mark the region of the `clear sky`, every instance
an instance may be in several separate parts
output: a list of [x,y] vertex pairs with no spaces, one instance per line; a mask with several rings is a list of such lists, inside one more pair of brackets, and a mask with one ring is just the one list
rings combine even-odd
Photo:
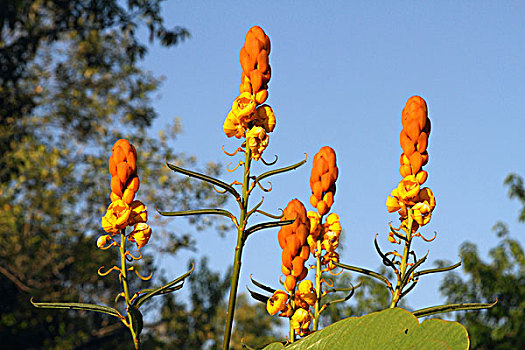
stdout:
[[[241,160],[223,155],[221,145],[231,151],[238,147],[240,140],[227,138],[222,131],[223,122],[238,92],[241,70],[238,58],[247,30],[254,25],[260,25],[271,39],[270,63],[272,68],[268,102],[276,112],[277,125],[264,156],[268,161],[279,155],[278,167],[294,163],[308,155],[308,163],[299,170],[272,178],[273,191],[265,196],[264,210],[275,213],[292,198],[298,198],[309,208],[309,177],[313,155],[325,144],[335,149],[340,172],[333,210],[339,214],[346,233],[341,262],[374,269],[381,265],[373,246],[374,234],[379,233],[378,241],[385,250],[394,247],[387,242],[388,222],[397,223],[397,214],[387,214],[385,199],[401,178],[398,171],[400,152],[399,139],[401,111],[409,97],[418,94],[427,101],[432,127],[429,143],[428,185],[436,195],[437,205],[430,223],[421,231],[429,237],[437,230],[438,236],[433,243],[417,242],[414,246],[420,257],[431,249],[426,265],[429,269],[437,258],[457,262],[459,245],[468,240],[477,243],[484,254],[497,243],[491,228],[499,219],[510,224],[511,233],[525,243],[522,226],[516,223],[519,204],[508,199],[503,181],[510,171],[525,175],[523,151],[525,123],[525,4],[515,1],[450,1],[428,2],[404,1],[245,1],[241,2],[171,1],[165,4],[162,14],[170,25],[187,27],[193,37],[171,50],[153,45],[143,66],[166,78],[154,103],[160,116],[155,129],[180,116],[184,132],[172,145],[178,151],[197,155],[201,162],[218,161],[224,164]],[[260,281],[278,287],[281,262],[276,230],[259,231],[248,239],[242,266],[240,292],[248,284],[250,274]],[[180,275],[190,257],[208,255],[213,269],[223,270],[232,263],[235,235],[232,231],[223,238],[212,231],[195,233],[199,251],[180,253],[173,259],[163,258],[162,263],[173,276]],[[442,303],[438,288],[442,276],[422,279],[408,298],[409,305],[418,308]],[[190,230],[185,219],[173,218],[172,225],[183,233]],[[224,180],[241,179],[241,170],[231,174],[224,171]],[[177,203],[169,203],[164,210],[177,210]],[[228,208],[235,210],[237,204],[230,202]],[[256,173],[267,169],[255,166]]]

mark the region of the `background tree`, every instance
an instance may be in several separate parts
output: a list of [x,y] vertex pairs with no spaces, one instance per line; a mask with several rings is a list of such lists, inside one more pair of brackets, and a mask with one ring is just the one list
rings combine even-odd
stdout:
[[[489,251],[489,261],[484,261],[479,254],[476,244],[466,241],[460,248],[460,255],[463,260],[463,274],[455,273],[449,273],[443,281],[440,288],[448,302],[458,302],[462,300],[474,300],[493,301],[497,299],[498,303],[490,310],[463,312],[456,314],[456,319],[468,328],[471,339],[473,349],[525,349],[525,325],[523,321],[525,317],[525,255],[523,247],[519,240],[511,238],[506,225],[500,222],[494,228],[496,235],[500,238],[498,244]],[[523,207],[518,221],[525,222],[525,189],[523,185],[523,178],[511,173],[504,182],[509,186],[509,197],[518,199]]]
[[[171,147],[180,126],[176,123],[156,140],[149,135],[148,128],[156,116],[150,98],[160,81],[137,66],[147,50],[136,34],[140,25],[149,28],[150,40],[159,39],[165,46],[172,46],[189,35],[184,28],[166,29],[159,14],[160,1],[3,1],[0,16],[0,207],[2,211],[0,222],[0,336],[4,347],[29,349],[112,348],[130,340],[125,328],[117,322],[99,314],[34,309],[29,302],[31,295],[40,301],[88,302],[111,304],[120,287],[116,278],[101,278],[95,273],[101,265],[114,265],[115,255],[96,249],[96,235],[101,234],[100,219],[109,202],[109,178],[107,164],[112,144],[121,137],[127,137],[137,148],[141,186],[137,197],[149,206],[151,217],[155,206],[172,202],[183,208],[219,205],[223,198],[208,195],[214,193],[206,186],[170,176],[162,161],[165,156],[173,163],[195,166],[194,158],[171,152]],[[151,260],[153,251],[174,252],[182,246],[192,246],[191,235],[162,228],[158,225],[151,240],[156,249],[145,248],[144,271],[156,270]],[[217,167],[211,163],[206,171],[216,175]],[[183,270],[166,272],[171,277],[179,275]],[[149,282],[140,282],[144,288]]]
[[[231,277],[231,270],[223,276],[209,269],[206,258],[203,258],[197,265],[195,273],[188,281],[187,290],[190,294],[190,303],[185,305],[176,294],[172,297],[161,299],[161,318],[151,326],[152,332],[150,341],[145,343],[145,347],[159,349],[221,349],[225,316],[227,311],[227,300]],[[242,350],[242,343],[257,348],[281,338],[276,328],[280,325],[280,320],[270,317],[261,303],[249,303],[248,297],[244,293],[239,295],[235,316],[235,328],[233,333],[231,349]]]

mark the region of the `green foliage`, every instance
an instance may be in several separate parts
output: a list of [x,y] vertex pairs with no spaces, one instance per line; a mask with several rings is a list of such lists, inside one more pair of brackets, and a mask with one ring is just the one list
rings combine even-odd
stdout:
[[[497,303],[493,308],[483,311],[475,311],[456,314],[456,319],[467,327],[471,336],[473,349],[520,349],[525,348],[525,288],[524,278],[525,274],[525,252],[519,241],[510,237],[506,225],[499,223],[494,226],[497,235],[500,239],[497,245],[489,251],[489,261],[484,261],[478,252],[476,244],[466,241],[460,248],[460,254],[463,260],[463,274],[453,273],[448,274],[442,283],[440,289],[447,298],[447,302],[456,302],[460,300],[479,300],[492,301],[497,299]],[[505,182],[510,186],[509,193],[511,198],[518,198],[524,206],[520,216],[521,222],[525,211],[525,191],[523,187],[523,179],[516,175],[510,175]]]
[[[197,264],[196,269],[184,290],[189,292],[190,305],[181,302],[177,296],[162,298],[161,317],[153,324],[147,325],[152,331],[151,338],[143,343],[146,349],[218,349],[222,348],[223,329],[226,312],[226,297],[230,286],[231,272],[221,277],[219,273],[211,271],[205,258]],[[259,305],[250,304],[245,294],[241,294],[238,298],[237,308],[235,316],[235,330],[233,335],[231,349],[241,349],[241,338],[244,343],[258,346],[266,344],[277,337],[273,329],[280,321],[268,316],[265,309]]]
[[[100,218],[109,202],[109,177],[107,162],[113,142],[122,137],[128,138],[137,147],[141,185],[137,197],[149,206],[150,220],[156,223],[152,248],[145,248],[141,271],[154,271],[150,251],[174,252],[181,247],[193,245],[191,236],[184,232],[162,229],[162,220],[153,217],[153,208],[161,203],[176,202],[179,208],[220,205],[222,199],[209,195],[210,187],[184,179],[169,180],[163,158],[179,164],[195,165],[195,159],[171,151],[171,144],[181,127],[176,123],[158,139],[152,139],[147,128],[156,116],[149,97],[160,81],[137,67],[146,49],[134,35],[138,26],[147,24],[153,36],[170,46],[188,35],[183,29],[167,30],[158,16],[159,1],[51,1],[8,1],[0,13],[0,198],[0,337],[5,347],[27,349],[114,348],[129,342],[129,336],[120,322],[99,313],[36,309],[28,302],[32,295],[36,300],[111,305],[120,287],[117,278],[100,278],[96,272],[99,267],[115,265],[115,254],[95,248],[96,236],[101,233]],[[132,289],[151,287],[150,282],[134,281]],[[211,164],[206,172],[216,175],[218,166]]]
[[[362,350],[369,349],[430,349],[434,350],[443,349],[469,349],[469,338],[466,330],[460,323],[432,319],[419,323],[416,317],[404,309],[395,308],[373,313],[360,317],[352,317],[337,322],[290,345],[285,349],[313,349],[358,349]],[[275,343],[263,349],[268,350],[276,350],[285,348],[281,343]]]

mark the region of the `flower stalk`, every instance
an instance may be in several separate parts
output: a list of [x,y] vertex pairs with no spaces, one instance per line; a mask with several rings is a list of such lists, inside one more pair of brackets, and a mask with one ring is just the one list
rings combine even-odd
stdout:
[[233,324],[235,306],[241,266],[242,254],[246,238],[245,233],[247,221],[248,205],[249,194],[248,191],[250,183],[251,152],[249,147],[246,147],[245,151],[244,174],[242,189],[242,198],[240,202],[240,217],[237,234],[237,240],[235,250],[234,261],[231,284],[228,306],[227,317],[224,334],[223,347],[224,350],[229,349],[229,346]]

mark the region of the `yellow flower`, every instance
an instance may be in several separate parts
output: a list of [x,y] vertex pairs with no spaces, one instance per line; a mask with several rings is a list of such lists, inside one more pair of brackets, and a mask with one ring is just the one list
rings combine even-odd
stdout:
[[288,298],[288,294],[282,290],[278,290],[274,292],[274,294],[268,299],[267,304],[267,310],[269,314],[273,316],[277,313],[286,309]]
[[415,204],[413,200],[418,194],[420,190],[420,185],[415,175],[409,175],[401,180],[398,186],[398,191],[399,199],[404,203],[408,205],[413,205]]
[[388,212],[391,213],[397,211],[401,208],[403,204],[399,201],[398,189],[396,187],[387,198],[386,204]]
[[245,129],[236,116],[230,111],[224,123],[223,128],[226,135],[226,136],[231,137],[235,136],[236,138],[240,138],[244,136],[245,132]]
[[133,242],[136,242],[137,246],[138,250],[139,249],[146,245],[148,242],[150,238],[152,230],[151,229],[149,225],[145,223],[137,223],[134,228],[134,229],[129,235],[129,240]]
[[335,232],[338,236],[341,231],[342,230],[340,222],[340,218],[336,213],[333,213],[329,214],[326,220],[325,226],[327,227],[326,231],[330,231]]
[[147,208],[141,201],[135,200],[130,204],[131,212],[130,217],[128,223],[129,226],[139,223],[143,223],[147,222]]
[[322,248],[328,252],[334,252],[337,247],[338,247],[339,243],[339,236],[336,232],[332,231],[329,231],[323,235]]
[[416,199],[417,203],[412,207],[414,220],[421,226],[426,225],[430,221],[432,212],[435,207],[435,198],[433,192],[428,188],[424,188],[420,190],[420,191]]
[[303,281],[299,283],[298,289],[296,295],[300,297],[300,299],[301,299],[309,305],[314,307],[316,300],[316,291],[314,287],[313,288],[313,283],[309,280],[303,280]]
[[262,105],[256,108],[256,114],[255,125],[263,127],[267,133],[271,132],[274,130],[276,123],[275,113],[271,107],[267,105]]
[[111,239],[111,236],[109,235],[102,235],[104,236],[100,236],[97,240],[97,247],[100,248],[104,247]]
[[247,123],[253,119],[256,105],[255,98],[253,95],[247,92],[243,92],[235,99],[232,108],[232,112],[237,118],[241,124]]
[[322,261],[322,265],[327,265],[328,269],[331,270],[335,269],[336,267],[334,263],[337,262],[339,262],[339,257],[338,253],[332,252],[328,252],[323,256]]
[[262,127],[255,126],[248,131],[246,135],[246,143],[248,147],[250,147],[252,154],[252,158],[257,161],[261,156],[263,152],[267,146],[269,142],[269,138],[265,131]]
[[310,325],[311,319],[311,317],[308,311],[302,308],[300,308],[296,310],[291,318],[290,322],[291,326],[295,331],[295,332],[301,336],[304,336],[307,332],[308,334],[308,329]]
[[105,231],[112,234],[117,234],[120,230],[125,228],[128,224],[128,220],[130,216],[131,212],[131,208],[122,200],[118,199],[110,204],[105,215],[102,218],[102,226]]

